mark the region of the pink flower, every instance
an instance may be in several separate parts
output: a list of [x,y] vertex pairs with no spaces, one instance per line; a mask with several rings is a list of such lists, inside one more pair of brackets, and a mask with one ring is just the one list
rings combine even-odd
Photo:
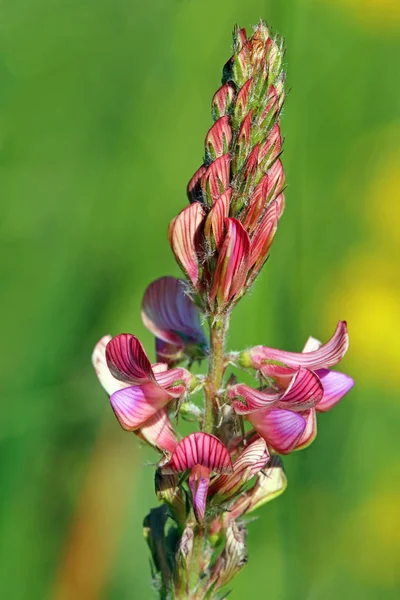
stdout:
[[189,486],[192,493],[194,511],[197,520],[202,524],[204,517],[209,483],[211,472],[218,473],[228,473],[232,472],[232,465],[230,456],[228,451],[222,442],[217,438],[210,434],[199,432],[191,434],[180,441],[167,464],[162,467],[162,472],[166,474],[183,472],[190,469]]
[[307,369],[299,369],[291,379],[287,388],[278,390],[271,388],[261,391],[244,384],[237,384],[229,389],[228,396],[233,402],[233,408],[237,414],[246,416],[257,432],[276,451],[283,454],[291,452],[300,441],[306,427],[306,419],[302,413],[315,407],[322,398],[323,390],[320,380],[313,372]]
[[349,391],[354,384],[353,380],[345,374],[329,370],[329,367],[334,365],[342,359],[348,348],[348,336],[345,322],[339,322],[335,334],[325,345],[312,338],[308,341],[302,353],[293,353],[262,346],[257,346],[242,354],[239,362],[243,366],[256,368],[267,381],[272,382],[274,387],[260,391],[243,384],[233,386],[228,393],[233,402],[234,410],[241,415],[246,415],[258,433],[278,452],[285,454],[295,449],[304,448],[312,442],[316,434],[316,411],[321,412],[329,410]]
[[186,357],[190,362],[204,358],[208,352],[208,343],[201,326],[200,319],[200,312],[186,292],[186,282],[170,276],[165,276],[156,280],[149,285],[145,292],[142,305],[142,319],[144,324],[156,337],[156,344],[157,360],[168,363],[169,366],[173,366]]
[[185,392],[192,378],[191,374],[184,369],[178,369],[168,370],[166,365],[158,363],[151,365],[141,344],[132,334],[122,334],[116,337],[105,336],[99,341],[94,350],[92,360],[96,373],[101,384],[110,396],[110,402],[118,420],[124,429],[130,431],[136,431],[138,435],[153,445],[163,450],[173,451],[177,443],[168,415],[166,406],[172,399],[181,397]]

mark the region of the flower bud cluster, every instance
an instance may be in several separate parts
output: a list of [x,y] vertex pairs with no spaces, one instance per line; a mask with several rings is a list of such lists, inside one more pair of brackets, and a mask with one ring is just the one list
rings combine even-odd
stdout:
[[204,161],[189,182],[187,190],[190,203],[170,224],[169,240],[176,259],[189,279],[202,307],[211,314],[218,314],[232,307],[253,283],[265,262],[284,208],[284,174],[281,160],[282,144],[280,129],[280,114],[284,100],[283,41],[271,38],[265,23],[260,23],[248,40],[245,30],[236,28],[234,32],[234,53],[224,67],[222,84],[212,99],[212,114],[215,122],[206,135]]

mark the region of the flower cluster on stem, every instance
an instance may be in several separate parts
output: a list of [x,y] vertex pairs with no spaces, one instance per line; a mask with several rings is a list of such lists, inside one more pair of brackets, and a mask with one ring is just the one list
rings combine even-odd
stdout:
[[[245,29],[234,28],[233,54],[223,69],[222,84],[212,99],[213,124],[205,137],[204,161],[187,186],[189,204],[170,222],[169,243],[186,279],[164,276],[151,283],[145,291],[142,308],[143,323],[155,336],[156,362],[152,365],[140,341],[130,333],[102,337],[93,351],[93,364],[101,384],[110,396],[111,407],[123,429],[134,433],[160,453],[155,475],[156,495],[161,504],[144,519],[144,533],[152,555],[154,584],[163,599],[218,599],[228,583],[247,561],[245,516],[282,493],[287,484],[281,456],[309,446],[317,434],[317,413],[329,411],[354,385],[351,377],[331,369],[341,360],[349,347],[346,322],[339,322],[331,338],[324,344],[310,337],[301,352],[289,352],[260,345],[243,351],[228,352],[225,346],[232,309],[253,285],[266,261],[285,205],[280,117],[284,99],[283,42],[278,36],[272,37],[266,23],[260,22],[248,39]],[[192,433],[181,438],[178,432],[178,415],[194,424]],[[241,383],[232,372],[234,368],[254,373],[254,385]],[[192,363],[208,361],[208,370],[202,376],[191,373]],[[209,324],[209,338],[203,332],[202,321]]]

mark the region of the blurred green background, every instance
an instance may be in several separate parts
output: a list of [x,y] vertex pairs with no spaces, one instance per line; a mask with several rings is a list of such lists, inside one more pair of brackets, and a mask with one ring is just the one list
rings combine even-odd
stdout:
[[211,123],[210,98],[219,85],[222,66],[229,56],[233,23],[248,27],[263,17],[286,38],[289,94],[282,123],[285,142],[284,164],[288,183],[287,206],[268,264],[252,295],[241,303],[234,314],[229,344],[232,349],[260,343],[297,350],[310,334],[326,340],[340,319],[348,319],[351,346],[342,368],[356,379],[356,387],[340,405],[319,420],[319,436],[310,448],[285,459],[290,486],[281,498],[263,508],[249,530],[249,563],[236,580],[231,600],[250,596],[276,600],[399,599],[400,590],[400,407],[398,379],[400,315],[399,238],[400,92],[400,3],[396,0],[148,0],[2,0],[0,8],[0,101],[1,263],[2,399],[0,479],[0,597],[9,600],[150,600],[148,555],[141,531],[142,518],[154,501],[151,462],[157,457],[120,429],[90,367],[90,352],[101,334],[130,331],[138,335],[152,353],[153,341],[141,323],[139,311],[144,286],[162,274],[180,274],[166,241],[166,223],[186,205],[185,184],[201,163],[204,137]]

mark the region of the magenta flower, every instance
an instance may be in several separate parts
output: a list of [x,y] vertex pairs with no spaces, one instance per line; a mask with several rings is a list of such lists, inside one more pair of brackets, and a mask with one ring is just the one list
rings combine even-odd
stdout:
[[185,281],[169,276],[165,276],[156,280],[149,285],[145,292],[142,305],[142,319],[144,324],[156,337],[156,347],[157,361],[165,362],[172,367],[185,358],[191,362],[204,358],[208,351],[208,343],[201,326],[199,311],[187,293]]
[[139,428],[164,407],[173,399],[182,398],[193,379],[192,375],[184,368],[167,369],[167,365],[158,363],[152,366],[139,340],[131,334],[120,334],[111,340],[106,347],[106,360],[112,375],[127,386],[112,393],[110,399],[112,407],[122,427],[127,430],[134,431]]
[[328,369],[342,359],[348,348],[348,336],[345,322],[339,322],[336,331],[330,340],[324,345],[310,337],[302,353],[293,353],[262,346],[257,346],[241,354],[240,365],[257,369],[266,380],[272,382],[275,387],[260,391],[243,384],[235,385],[229,390],[228,395],[231,399],[242,398],[244,402],[234,400],[233,404],[236,414],[245,415],[259,434],[278,452],[285,454],[295,449],[304,448],[312,442],[316,434],[316,411],[323,412],[331,409],[354,385],[353,379],[342,373]]
[[261,391],[244,384],[238,384],[230,388],[228,392],[228,397],[233,400],[233,408],[237,414],[246,416],[257,432],[276,451],[283,454],[291,452],[300,440],[306,428],[306,421],[303,412],[314,408],[323,397],[323,388],[318,376],[308,369],[301,368],[293,375],[287,388],[277,391],[273,388]]
[[203,522],[204,518],[207,496],[211,472],[218,473],[228,473],[232,471],[232,465],[230,456],[228,451],[222,442],[217,438],[210,434],[199,432],[191,434],[180,441],[167,464],[162,467],[162,472],[166,474],[183,472],[190,469],[189,484],[192,494],[193,502],[193,506],[196,518],[199,522]]
[[[151,445],[163,451],[173,452],[178,442],[168,415],[167,407],[159,410],[145,422],[135,432],[139,437]],[[95,371],[100,383],[109,396],[123,389],[128,388],[129,384],[116,379],[111,373],[106,360],[106,346],[111,341],[112,337],[108,335],[100,339],[94,349],[92,356],[92,361]],[[153,365],[153,369],[162,368],[162,365]]]

